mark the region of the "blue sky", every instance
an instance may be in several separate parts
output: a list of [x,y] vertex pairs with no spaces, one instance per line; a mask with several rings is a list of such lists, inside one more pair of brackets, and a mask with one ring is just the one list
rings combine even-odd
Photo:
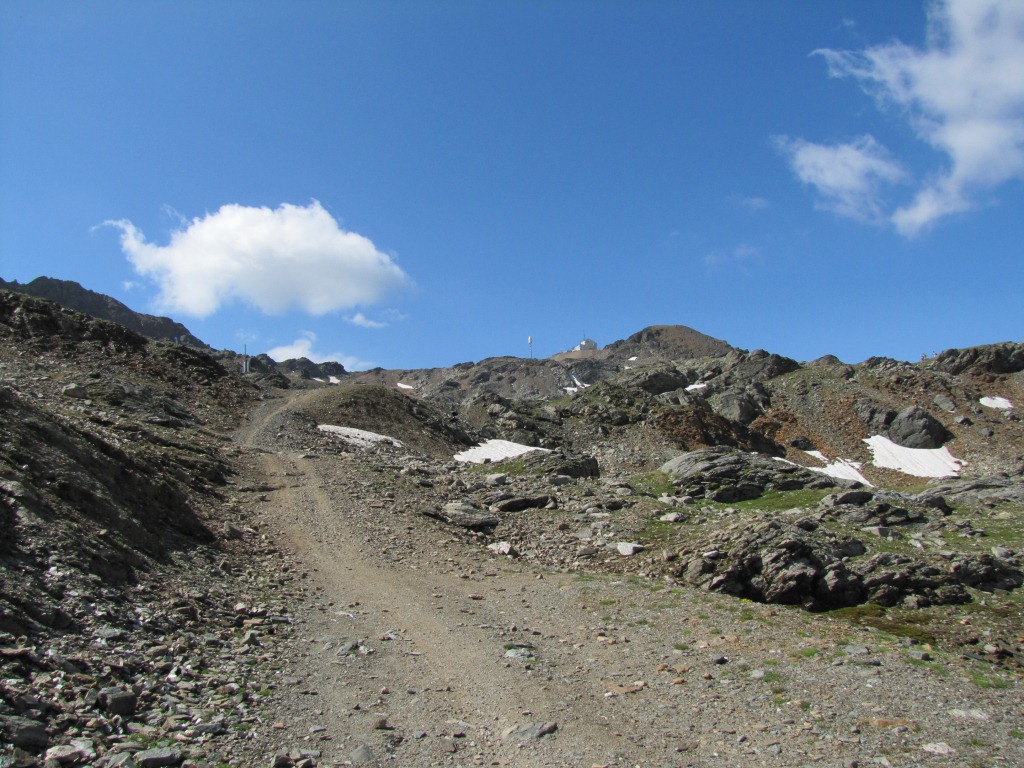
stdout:
[[24,282],[40,275],[71,279],[143,311],[173,316],[214,347],[338,359],[351,368],[441,366],[505,354],[546,356],[573,346],[585,335],[604,345],[653,324],[683,324],[746,349],[762,348],[806,361],[830,353],[852,363],[876,354],[911,360],[947,348],[1024,338],[1024,2],[970,0],[931,4],[883,1],[479,2],[60,2],[8,0],[0,4],[0,277]]

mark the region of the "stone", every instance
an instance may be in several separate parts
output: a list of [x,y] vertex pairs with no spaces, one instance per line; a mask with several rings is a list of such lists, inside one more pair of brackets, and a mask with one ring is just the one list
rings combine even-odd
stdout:
[[34,752],[42,750],[48,744],[48,736],[45,725],[38,721],[29,718],[16,716],[0,716],[0,731],[9,742],[16,747]]
[[487,545],[487,549],[496,554],[511,557],[518,557],[520,553],[509,541],[499,541]]
[[532,649],[527,647],[515,647],[507,649],[504,655],[507,658],[521,660],[532,660],[536,658]]
[[136,710],[137,702],[137,697],[134,692],[124,690],[114,687],[101,689],[99,693],[99,703],[104,709],[112,714],[118,715],[129,718],[133,716]]
[[165,766],[177,766],[183,761],[183,755],[181,751],[177,749],[168,747],[159,748],[146,750],[136,753],[135,760],[141,768],[161,768]]
[[497,526],[500,521],[496,516],[482,511],[465,501],[458,501],[446,503],[442,509],[426,506],[419,509],[420,514],[437,519],[443,522],[476,531],[488,532]]
[[551,495],[541,495],[533,497],[518,497],[504,500],[496,503],[492,506],[495,511],[504,512],[516,512],[528,509],[544,509],[552,500]]
[[352,764],[366,764],[374,761],[375,757],[373,752],[368,745],[358,745],[350,754],[350,760]]
[[534,741],[555,732],[558,727],[556,722],[533,722],[510,727],[503,732],[504,739],[514,740],[522,742]]
[[638,543],[628,542],[620,542],[616,545],[616,549],[620,555],[627,556],[631,556],[637,554],[645,549],[644,545]]
[[61,392],[64,396],[80,399],[87,399],[89,396],[88,389],[82,385],[77,383],[73,383],[62,387]]
[[45,754],[44,758],[47,763],[52,761],[61,764],[66,764],[77,763],[84,757],[78,748],[69,744],[67,745],[59,745],[48,749]]
[[132,754],[128,752],[119,752],[114,754],[109,753],[103,757],[105,758],[104,768],[138,768],[138,764],[136,763]]

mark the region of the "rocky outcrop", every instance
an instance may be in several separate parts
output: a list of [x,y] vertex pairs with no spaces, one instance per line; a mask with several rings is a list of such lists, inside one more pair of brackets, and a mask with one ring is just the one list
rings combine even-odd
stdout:
[[167,317],[161,317],[135,312],[121,302],[108,296],[87,289],[76,282],[45,277],[39,277],[26,284],[21,284],[16,281],[7,282],[0,279],[0,288],[45,299],[96,318],[115,323],[150,339],[170,341],[206,350],[211,348],[192,334],[185,326]]
[[660,469],[667,474],[679,490],[679,494],[705,498],[726,503],[757,498],[770,490],[791,490],[803,488],[826,488],[851,483],[834,479],[793,464],[768,457],[722,446],[716,446],[696,450],[674,458],[662,465]]
[[836,535],[810,517],[791,523],[772,518],[749,528],[730,527],[693,546],[680,550],[674,577],[705,589],[761,602],[803,605],[810,610],[827,610],[870,602],[888,607],[902,603],[916,607],[970,602],[967,586],[985,591],[1017,589],[1024,581],[1018,558],[1008,559],[987,555],[959,555],[945,567],[923,559],[885,551],[863,558],[868,549],[860,539]]
[[1024,370],[1024,343],[1005,342],[961,349],[949,349],[937,355],[931,363],[935,369],[958,375],[966,372],[979,373],[1008,374]]

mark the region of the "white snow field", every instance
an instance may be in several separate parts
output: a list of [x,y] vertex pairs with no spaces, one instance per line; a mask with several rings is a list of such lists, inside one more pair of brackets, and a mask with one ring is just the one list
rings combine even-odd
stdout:
[[387,443],[398,448],[403,448],[402,442],[387,436],[354,428],[329,425],[318,425],[318,430],[339,436],[344,442],[359,448],[368,448],[379,443]]
[[875,466],[894,469],[918,477],[939,477],[960,476],[961,461],[952,456],[945,446],[935,449],[917,449],[900,446],[883,436],[876,435],[864,440],[874,455],[873,462]]
[[453,455],[456,461],[471,463],[483,463],[487,460],[498,461],[518,456],[528,452],[537,451],[549,452],[548,449],[538,448],[524,445],[509,441],[497,439],[490,439],[480,445]]
[[699,391],[704,389],[708,386],[707,383],[696,383],[686,386],[685,388],[686,391]]
[[401,388],[399,389],[411,390],[415,388],[413,385],[405,384],[407,383],[398,382],[397,384],[396,382],[396,387]]
[[986,396],[979,399],[980,404],[989,408],[1007,410],[1014,408],[1014,404],[1006,398],[994,396]]

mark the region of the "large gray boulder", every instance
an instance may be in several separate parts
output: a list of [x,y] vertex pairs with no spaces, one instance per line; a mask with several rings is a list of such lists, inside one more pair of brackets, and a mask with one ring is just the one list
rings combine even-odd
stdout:
[[939,448],[952,436],[940,422],[920,406],[910,406],[899,412],[869,402],[861,401],[855,406],[855,410],[862,419],[870,432],[885,436],[899,445],[910,448]]
[[919,406],[912,406],[898,413],[893,419],[888,428],[888,437],[894,442],[904,447],[933,449],[941,447],[952,436],[940,422]]
[[769,490],[792,490],[806,488],[829,488],[835,486],[853,486],[849,481],[842,481],[778,459],[723,446],[712,446],[680,455],[663,464],[660,469],[686,494],[728,503],[758,497]]

